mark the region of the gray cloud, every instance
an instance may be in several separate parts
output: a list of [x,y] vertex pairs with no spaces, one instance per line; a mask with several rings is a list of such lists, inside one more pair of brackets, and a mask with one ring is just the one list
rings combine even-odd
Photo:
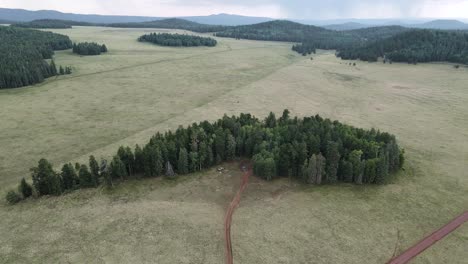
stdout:
[[202,15],[217,13],[233,13],[247,15],[311,19],[342,18],[377,18],[424,17],[468,17],[468,0],[81,0],[77,2],[69,0],[0,0],[0,7],[32,9],[55,9],[61,11],[81,13],[117,14],[132,15],[167,16]]

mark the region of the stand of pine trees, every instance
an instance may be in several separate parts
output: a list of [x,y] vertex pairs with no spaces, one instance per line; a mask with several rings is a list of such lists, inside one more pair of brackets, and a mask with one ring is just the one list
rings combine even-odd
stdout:
[[50,19],[38,19],[40,20],[36,20],[28,22],[18,23],[13,24],[11,25],[15,27],[30,28],[37,28],[44,29],[48,28],[55,29],[65,29],[72,28],[71,21],[60,20]]
[[[165,175],[171,179],[176,174],[183,175],[207,169],[224,161],[229,161],[240,157],[252,159],[254,174],[267,180],[279,177],[291,177],[308,184],[333,184],[339,182],[345,182],[359,184],[384,184],[389,176],[399,171],[404,163],[404,153],[399,147],[394,136],[384,132],[360,129],[316,116],[301,118],[291,118],[287,109],[279,119],[272,112],[263,122],[248,113],[230,117],[226,116],[213,123],[206,121],[192,124],[186,128],[180,127],[176,130],[154,135],[144,147],[137,146],[133,149],[129,147],[120,147],[109,164],[103,159],[99,165],[95,158],[91,155],[88,165],[78,164],[64,164],[60,172],[54,171],[53,166],[45,159],[40,160],[37,167],[31,169],[34,189],[38,195],[59,195],[67,191],[79,188],[95,188],[101,183],[111,187],[117,181],[122,181],[134,177],[157,177]],[[7,200],[12,203],[18,202],[18,197],[30,197],[32,192],[28,183],[23,179],[20,185],[21,195],[12,191],[7,194]]]
[[77,43],[79,44],[74,43],[72,49],[74,54],[75,53],[80,55],[87,56],[99,55],[102,53],[106,53],[108,50],[105,44],[100,45],[94,42],[85,42],[81,43]]
[[0,89],[7,88],[14,88],[31,85],[42,82],[46,78],[57,75],[57,69],[54,62],[47,63],[46,59],[52,59],[55,50],[64,50],[72,47],[72,41],[66,36],[49,32],[11,27],[0,26],[0,63]]
[[163,46],[172,46],[177,47],[184,46],[182,47],[204,46],[213,47],[217,45],[217,41],[212,38],[189,35],[179,34],[157,33],[150,33],[139,37],[138,41],[143,42],[151,42],[151,43]]
[[419,30],[411,30],[380,41],[373,42],[367,45],[358,47],[352,47],[341,50],[337,55],[343,59],[358,59],[366,61],[375,62],[380,57],[384,58],[384,62],[389,61],[411,63],[441,61],[446,61],[456,63],[468,64],[468,33],[464,32],[451,31],[429,30],[417,29]]

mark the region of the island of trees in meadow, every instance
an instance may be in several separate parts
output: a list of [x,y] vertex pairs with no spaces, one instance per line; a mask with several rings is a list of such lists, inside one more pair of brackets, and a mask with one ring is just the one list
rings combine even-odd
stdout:
[[77,43],[79,44],[74,43],[72,49],[73,53],[75,53],[84,56],[88,56],[101,55],[99,54],[104,53],[108,52],[108,50],[105,44],[98,44],[94,42],[83,42],[81,43]]
[[138,38],[138,42],[148,42],[159,45],[163,46],[184,47],[191,47],[204,46],[213,47],[217,45],[217,41],[214,38],[196,36],[192,35],[180,34],[156,33],[149,33],[151,34],[146,34]]
[[306,184],[334,184],[340,182],[359,184],[382,184],[388,181],[390,177],[401,169],[404,162],[404,153],[398,145],[395,136],[374,129],[368,130],[361,129],[323,118],[317,115],[303,118],[291,117],[286,109],[279,119],[272,113],[262,121],[249,114],[230,117],[226,116],[213,123],[205,121],[162,134],[158,133],[151,138],[147,144],[142,147],[120,147],[110,162],[103,160],[99,163],[94,156],[90,157],[89,164],[65,164],[58,173],[46,159],[41,159],[37,167],[31,168],[33,187],[24,178],[19,185],[20,193],[13,190],[7,194],[7,201],[14,203],[33,194],[32,189],[39,195],[59,195],[65,192],[79,188],[96,187],[103,183],[111,188],[116,182],[136,177],[151,177],[183,175],[203,170],[222,163],[240,158],[252,159],[254,173],[267,181],[280,177],[290,177]]
[[46,78],[57,75],[59,73],[53,60],[49,64],[45,59],[52,59],[55,50],[65,50],[72,47],[72,41],[66,36],[49,32],[11,27],[0,26],[0,89],[7,88],[15,88],[40,83]]

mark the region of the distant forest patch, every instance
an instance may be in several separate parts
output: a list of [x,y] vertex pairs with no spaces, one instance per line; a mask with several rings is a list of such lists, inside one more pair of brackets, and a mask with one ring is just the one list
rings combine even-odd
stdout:
[[93,24],[84,22],[80,22],[67,20],[49,19],[38,19],[40,20],[35,20],[28,22],[14,23],[10,26],[26,28],[30,28],[47,29],[47,28],[54,29],[63,29],[72,28],[72,26],[93,26],[98,24]]
[[86,56],[101,55],[99,54],[108,52],[107,46],[104,44],[98,44],[94,42],[84,42],[82,43],[77,43],[79,44],[74,43],[72,49],[74,54],[75,53],[81,55]]
[[138,41],[143,42],[148,42],[159,45],[163,46],[186,47],[191,47],[204,46],[213,47],[217,45],[217,41],[214,38],[196,36],[192,35],[179,34],[157,33],[147,34],[139,37]]
[[108,24],[107,26],[111,27],[132,28],[154,28],[175,29],[180,29],[192,31],[201,33],[214,32],[221,31],[229,27],[224,26],[202,24],[182,19],[174,18],[169,18],[171,19],[166,19],[147,22],[131,23],[118,23]]
[[46,78],[59,74],[53,60],[49,64],[45,59],[52,59],[55,50],[64,50],[72,48],[72,43],[68,36],[35,30],[0,26],[0,60],[0,89],[7,88],[14,88],[31,85],[42,82]]

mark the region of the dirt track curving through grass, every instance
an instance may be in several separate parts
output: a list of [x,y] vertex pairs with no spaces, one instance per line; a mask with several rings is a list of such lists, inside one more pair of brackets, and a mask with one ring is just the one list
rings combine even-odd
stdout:
[[249,178],[253,172],[251,166],[247,166],[247,171],[245,171],[242,177],[242,181],[239,189],[229,206],[225,216],[224,228],[225,230],[225,240],[226,260],[226,264],[233,264],[232,246],[231,241],[231,230],[232,216],[236,208],[240,202],[241,196],[243,192],[247,186]]
[[389,264],[403,264],[407,263],[412,259],[437,242],[452,232],[460,226],[466,222],[468,222],[468,211],[467,211],[456,218],[446,225],[442,227],[413,246],[407,250],[397,257],[394,258],[387,263]]

